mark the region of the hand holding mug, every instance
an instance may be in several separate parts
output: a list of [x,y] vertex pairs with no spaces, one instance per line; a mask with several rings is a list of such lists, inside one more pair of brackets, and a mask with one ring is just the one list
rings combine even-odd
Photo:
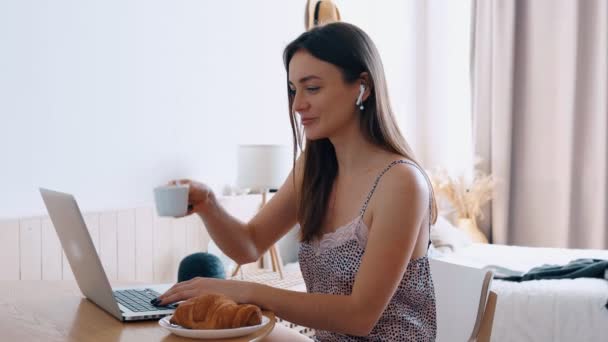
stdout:
[[[181,216],[189,215],[193,213],[204,213],[210,206],[214,197],[214,194],[210,187],[205,184],[186,179],[170,181],[167,187],[188,187],[187,196],[184,206],[181,197],[179,205],[183,213]],[[174,217],[178,215],[170,215]]]

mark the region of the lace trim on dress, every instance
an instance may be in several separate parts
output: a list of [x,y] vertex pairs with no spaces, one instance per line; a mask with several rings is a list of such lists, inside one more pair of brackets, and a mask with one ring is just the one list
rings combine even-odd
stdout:
[[361,248],[365,248],[368,236],[368,228],[362,218],[361,214],[352,221],[336,229],[335,231],[324,234],[321,239],[317,239],[313,244],[316,254],[319,255],[325,251],[340,246],[349,241],[356,240],[359,244]]

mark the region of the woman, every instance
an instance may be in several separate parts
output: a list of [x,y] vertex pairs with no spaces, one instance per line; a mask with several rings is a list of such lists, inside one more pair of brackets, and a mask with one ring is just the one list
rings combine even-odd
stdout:
[[[225,253],[241,265],[254,261],[298,222],[301,228],[300,264],[308,293],[289,291],[247,282],[200,278],[177,284],[160,297],[163,305],[206,293],[222,293],[239,302],[256,304],[284,319],[316,330],[316,341],[433,341],[436,334],[434,290],[427,257],[430,224],[436,219],[436,208],[430,184],[424,172],[414,160],[412,152],[401,135],[390,108],[383,70],[377,50],[368,36],[357,27],[344,23],[332,23],[304,33],[285,48],[284,57],[288,78],[288,96],[295,151],[298,146],[302,148],[302,128],[306,139],[305,148],[279,191],[249,223],[242,223],[227,214],[219,205],[212,191],[205,185],[189,181],[191,212],[200,215],[212,238]],[[271,340],[295,340],[280,326],[270,336]]]

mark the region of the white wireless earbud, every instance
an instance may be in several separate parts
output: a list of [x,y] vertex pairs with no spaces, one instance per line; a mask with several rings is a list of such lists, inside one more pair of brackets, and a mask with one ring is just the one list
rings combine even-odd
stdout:
[[362,84],[360,86],[360,92],[356,102],[356,105],[359,106],[360,110],[363,110],[364,108],[363,104],[362,103],[362,98],[365,91],[365,86],[366,85]]

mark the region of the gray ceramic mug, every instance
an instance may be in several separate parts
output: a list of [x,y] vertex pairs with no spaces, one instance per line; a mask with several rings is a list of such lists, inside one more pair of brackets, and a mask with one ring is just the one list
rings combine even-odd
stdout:
[[188,203],[189,185],[185,184],[179,184],[177,185],[170,185],[160,186],[154,189],[154,196],[156,205],[156,209],[159,216],[180,217],[187,215]]

